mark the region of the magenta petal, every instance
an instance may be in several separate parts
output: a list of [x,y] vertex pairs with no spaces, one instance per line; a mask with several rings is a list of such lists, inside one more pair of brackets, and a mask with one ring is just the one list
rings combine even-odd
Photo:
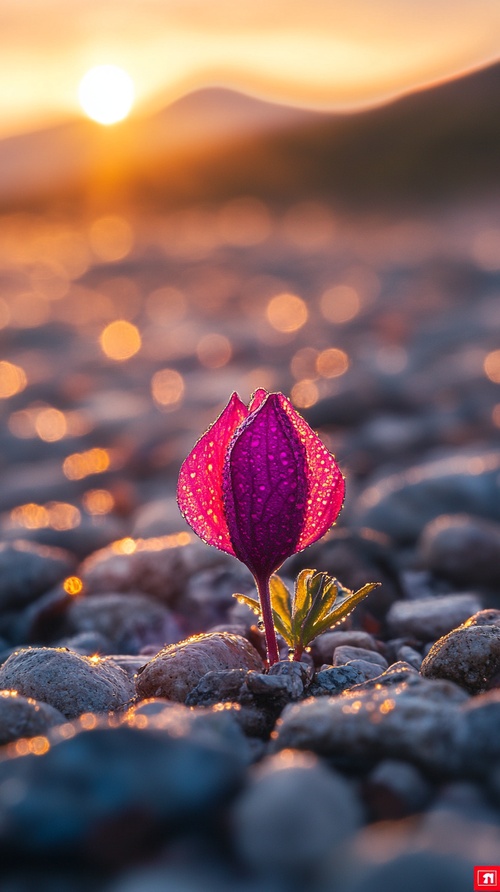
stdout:
[[221,414],[196,444],[181,466],[177,490],[177,499],[180,510],[189,525],[204,541],[230,554],[235,554],[226,520],[222,494],[222,486],[224,459],[235,430],[248,415],[248,410],[235,392]]
[[259,580],[267,577],[297,550],[302,531],[308,493],[306,451],[277,395],[271,393],[236,431],[226,457],[223,476],[223,497],[229,531],[235,554]]
[[295,410],[290,402],[281,394],[277,394],[280,405],[290,421],[300,442],[304,447],[306,459],[306,473],[309,485],[308,495],[302,522],[302,529],[298,541],[296,550],[299,551],[321,538],[335,521],[342,507],[345,493],[345,481],[334,457],[307,423]]
[[252,395],[251,400],[249,406],[249,411],[250,413],[254,411],[259,408],[262,403],[266,398],[268,396],[268,392],[262,388],[258,388]]

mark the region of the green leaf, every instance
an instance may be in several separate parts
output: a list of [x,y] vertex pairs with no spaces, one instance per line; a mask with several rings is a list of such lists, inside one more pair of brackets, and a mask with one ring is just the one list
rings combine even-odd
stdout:
[[279,632],[291,647],[290,639],[292,639],[292,627],[291,620],[292,616],[291,595],[289,591],[281,579],[276,575],[272,575],[269,584],[270,589],[271,605],[276,627]]
[[302,625],[311,607],[312,601],[311,584],[315,571],[311,569],[305,569],[300,572],[296,580],[293,603],[291,622],[291,626],[294,640],[294,644],[299,642]]
[[233,596],[240,603],[244,604],[250,608],[255,614],[260,615],[261,613],[261,606],[259,600],[243,594],[238,593],[234,593]]
[[307,623],[307,628],[303,628],[303,645],[305,646],[320,634],[330,629],[348,616],[359,602],[365,598],[372,590],[380,585],[380,583],[368,583],[356,592],[353,592],[338,585],[341,590],[337,598],[334,602],[330,602],[330,610],[319,618],[315,622]]

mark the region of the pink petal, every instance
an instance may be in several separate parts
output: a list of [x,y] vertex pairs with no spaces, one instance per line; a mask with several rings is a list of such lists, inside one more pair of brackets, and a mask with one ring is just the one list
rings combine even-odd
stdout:
[[297,435],[305,448],[309,490],[306,508],[304,514],[303,525],[296,551],[299,551],[321,538],[335,521],[343,505],[345,490],[345,481],[334,457],[307,423],[295,410],[290,402],[282,394],[278,394],[281,405],[293,425]]
[[234,556],[234,551],[228,529],[222,497],[222,474],[225,456],[230,442],[235,431],[248,414],[248,410],[235,392],[221,414],[196,444],[181,466],[177,490],[177,499],[180,510],[187,522],[202,540]]
[[251,413],[259,408],[268,395],[268,392],[262,388],[258,388],[252,395],[251,400],[249,406],[249,413]]

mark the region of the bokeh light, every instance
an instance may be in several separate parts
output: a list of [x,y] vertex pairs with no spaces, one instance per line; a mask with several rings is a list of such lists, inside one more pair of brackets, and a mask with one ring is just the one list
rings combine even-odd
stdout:
[[326,289],[323,293],[320,300],[320,310],[324,318],[330,322],[337,324],[345,323],[351,321],[359,313],[361,305],[360,299],[358,293],[355,288],[349,285],[339,284]]
[[89,242],[96,256],[103,262],[114,262],[122,259],[128,255],[133,247],[134,239],[133,231],[129,222],[121,216],[113,215],[108,215],[96,219],[91,225],[89,231]]
[[212,369],[220,368],[226,365],[232,357],[232,347],[228,338],[223,335],[216,333],[208,333],[199,340],[196,351],[200,363],[207,368]]
[[82,497],[82,504],[84,508],[89,514],[96,515],[105,515],[111,512],[115,505],[115,499],[110,491],[103,489],[93,489],[85,492]]
[[316,383],[310,379],[304,379],[298,382],[291,388],[291,401],[297,408],[302,409],[308,408],[315,404],[319,398],[319,392]]
[[70,480],[78,480],[90,475],[105,472],[110,466],[110,456],[107,450],[99,448],[93,448],[84,452],[71,454],[64,459],[63,466],[63,471],[66,477]]
[[170,325],[180,321],[184,318],[187,310],[187,303],[184,295],[178,288],[171,286],[166,286],[153,290],[146,299],[145,306],[147,314],[151,321],[158,325]]
[[11,397],[24,390],[27,384],[27,377],[23,368],[7,361],[0,361],[0,399],[5,399]]
[[489,380],[496,384],[500,384],[500,349],[489,352],[484,360],[484,371]]
[[36,432],[40,438],[46,442],[54,442],[63,438],[67,432],[67,422],[64,413],[54,408],[48,408],[40,409],[36,417],[35,426]]
[[132,79],[123,69],[115,65],[107,64],[96,66],[89,70],[83,77],[79,85],[78,94],[80,105],[89,118],[103,125],[110,125],[122,120],[128,116],[132,107],[134,99],[134,87]]
[[267,319],[274,329],[280,332],[287,333],[293,333],[303,327],[308,318],[308,310],[304,301],[297,295],[288,293],[284,293],[275,296],[270,300],[267,306],[266,313]]
[[166,368],[158,371],[153,375],[151,382],[151,390],[153,398],[158,405],[168,408],[176,408],[180,403],[184,394],[184,381],[182,375],[174,369]]
[[317,356],[316,363],[316,368],[319,375],[325,378],[333,378],[343,375],[349,367],[349,357],[345,352],[337,348],[328,348],[323,351]]
[[131,323],[125,320],[116,320],[105,327],[100,336],[100,344],[103,351],[107,357],[118,362],[122,362],[128,360],[140,350],[142,342],[138,328]]

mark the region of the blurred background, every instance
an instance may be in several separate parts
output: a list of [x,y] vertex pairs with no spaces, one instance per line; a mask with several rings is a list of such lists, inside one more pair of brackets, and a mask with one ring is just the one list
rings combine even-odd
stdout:
[[0,525],[3,538],[23,536],[66,546],[82,555],[116,538],[176,533],[183,528],[173,497],[179,463],[236,389],[245,401],[257,386],[285,391],[336,452],[354,494],[377,475],[404,468],[449,448],[480,447],[498,441],[500,426],[500,230],[499,187],[500,9],[496,0],[418,2],[311,0],[307,3],[149,0],[72,2],[22,0],[0,8],[0,412]]

